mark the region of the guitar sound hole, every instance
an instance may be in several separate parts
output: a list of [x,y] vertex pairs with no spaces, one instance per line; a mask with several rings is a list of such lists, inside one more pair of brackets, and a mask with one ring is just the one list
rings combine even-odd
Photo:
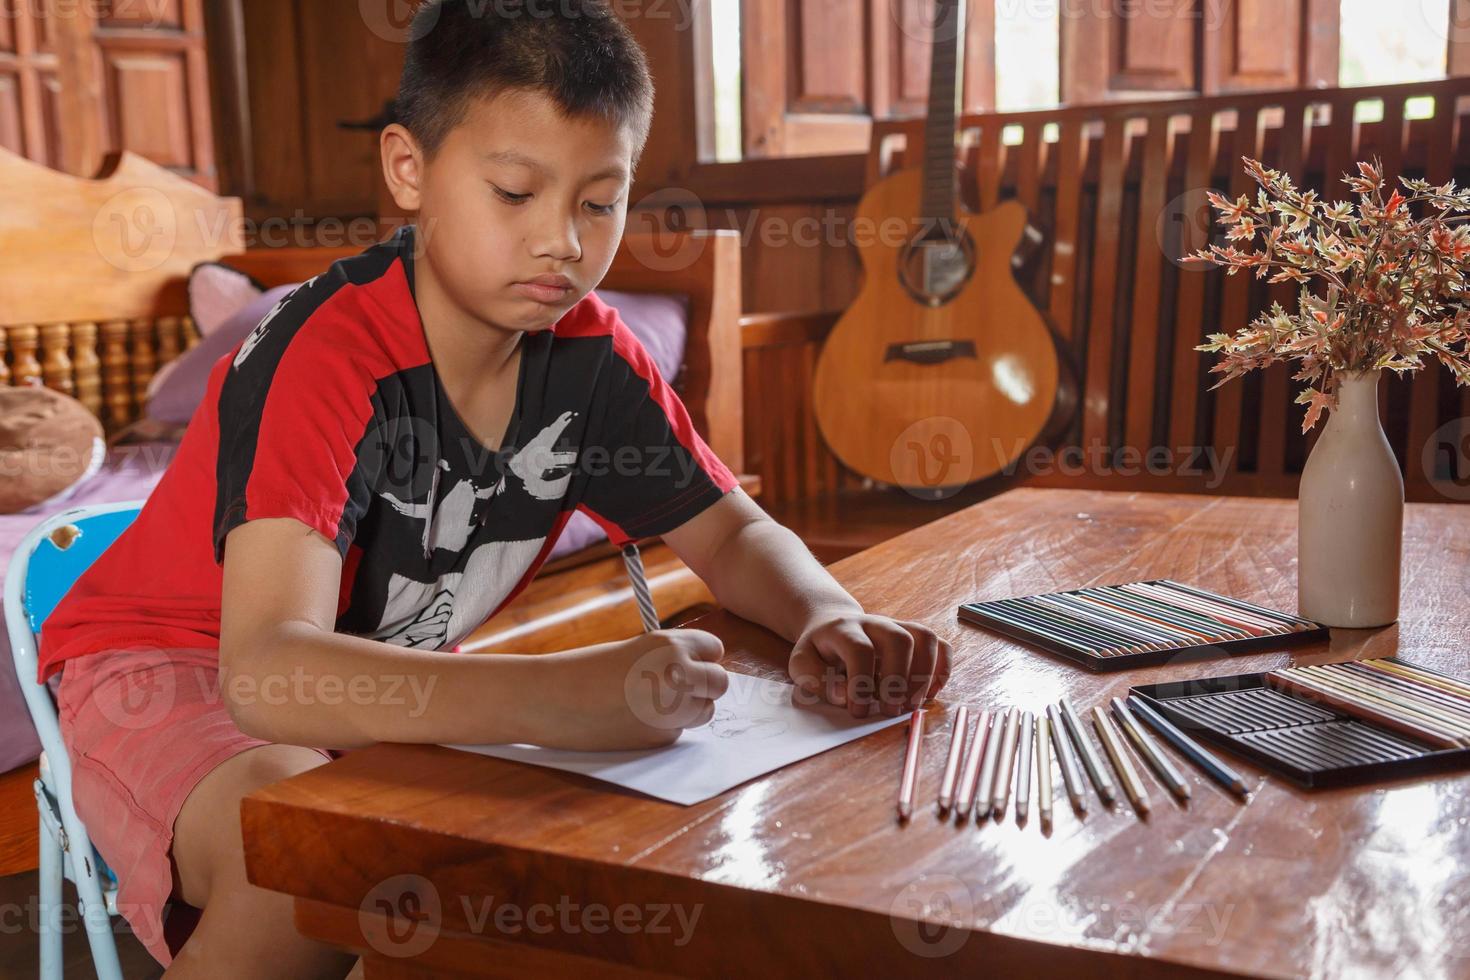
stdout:
[[967,230],[961,227],[942,230],[917,238],[904,246],[899,257],[899,279],[905,290],[917,301],[927,306],[936,307],[951,301],[962,291],[975,270],[975,246]]

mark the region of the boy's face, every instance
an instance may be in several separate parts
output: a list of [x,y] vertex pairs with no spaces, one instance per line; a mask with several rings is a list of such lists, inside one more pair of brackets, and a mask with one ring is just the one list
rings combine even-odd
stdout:
[[539,331],[552,325],[600,282],[610,265],[624,229],[634,141],[627,128],[593,118],[564,118],[545,93],[517,90],[474,101],[431,158],[422,162],[417,191],[420,235],[441,289],[465,312],[486,323],[512,330]]

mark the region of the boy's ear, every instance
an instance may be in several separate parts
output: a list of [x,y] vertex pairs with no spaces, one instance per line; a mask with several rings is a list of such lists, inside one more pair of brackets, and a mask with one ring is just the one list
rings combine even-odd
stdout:
[[384,128],[380,135],[380,151],[385,181],[396,206],[403,212],[415,212],[419,210],[421,201],[421,185],[424,158],[421,148],[410,132],[402,124],[394,123]]

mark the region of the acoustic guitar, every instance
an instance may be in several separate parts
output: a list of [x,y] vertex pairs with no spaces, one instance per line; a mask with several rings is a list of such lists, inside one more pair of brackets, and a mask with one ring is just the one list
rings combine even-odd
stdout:
[[[1007,201],[980,215],[961,209],[956,192],[956,64],[958,0],[938,0],[922,169],[902,170],[874,185],[858,204],[855,227],[879,230],[868,242],[857,242],[865,278],[857,298],[831,330],[817,362],[813,392],[816,420],[829,447],[846,466],[879,482],[937,495],[996,474],[1015,462],[1040,437],[1058,403],[1062,369],[1052,331],[1015,280],[1011,262],[1027,228],[1027,213],[1017,201]],[[896,226],[910,229],[903,235],[884,233]]]

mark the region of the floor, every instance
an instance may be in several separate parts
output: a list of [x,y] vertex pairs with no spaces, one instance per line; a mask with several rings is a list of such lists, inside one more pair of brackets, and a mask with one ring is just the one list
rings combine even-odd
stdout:
[[[0,980],[34,980],[38,975],[38,942],[34,922],[37,912],[38,879],[35,872],[0,877]],[[75,893],[71,883],[64,884],[64,894],[69,910],[63,913],[64,975],[71,980],[94,976],[87,939],[76,912]],[[150,980],[162,976],[162,968],[133,936],[122,919],[115,918],[113,922],[124,976],[130,980]]]

